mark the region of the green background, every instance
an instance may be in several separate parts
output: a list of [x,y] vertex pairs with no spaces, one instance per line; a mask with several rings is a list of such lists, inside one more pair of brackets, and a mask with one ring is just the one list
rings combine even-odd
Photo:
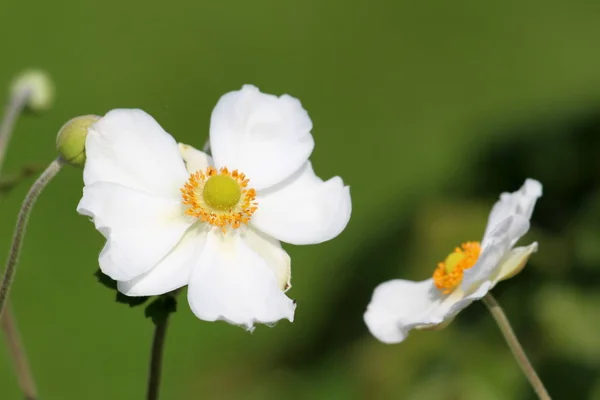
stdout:
[[[347,229],[335,240],[318,246],[286,247],[293,259],[293,288],[288,294],[299,302],[295,322],[257,328],[253,334],[223,323],[197,321],[183,300],[168,332],[162,399],[531,399],[535,398],[482,304],[472,304],[445,331],[413,332],[405,343],[391,346],[378,343],[366,330],[361,317],[376,284],[397,277],[424,280],[456,244],[481,238],[489,209],[501,191],[516,190],[528,176],[543,181],[545,194],[534,213],[532,230],[522,242],[538,241],[541,247],[521,274],[493,290],[555,399],[600,399],[600,2],[594,0],[416,1],[381,0],[129,1],[1,1],[0,6],[0,88],[6,88],[23,67],[44,67],[57,85],[57,104],[44,115],[23,117],[18,123],[4,170],[13,174],[26,165],[43,165],[55,158],[54,141],[57,130],[71,117],[123,107],[140,107],[154,116],[178,140],[200,147],[207,137],[210,112],[220,96],[249,82],[269,93],[288,93],[300,99],[313,120],[316,146],[312,159],[316,171],[323,179],[340,174],[351,187],[354,213]],[[144,399],[152,326],[141,308],[130,309],[113,301],[114,294],[96,282],[93,275],[103,240],[88,220],[74,212],[82,190],[81,171],[67,167],[44,193],[33,211],[12,299],[43,400]],[[18,208],[33,178],[3,196],[0,212],[0,255],[7,253]],[[0,351],[0,400],[21,398],[4,349]]]

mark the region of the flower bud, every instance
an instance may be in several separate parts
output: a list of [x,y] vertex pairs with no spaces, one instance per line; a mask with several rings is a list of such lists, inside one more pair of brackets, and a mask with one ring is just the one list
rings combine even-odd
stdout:
[[48,109],[53,105],[55,92],[54,85],[49,75],[45,71],[32,69],[23,72],[18,76],[14,80],[11,87],[11,94],[13,97],[27,91],[29,94],[27,98],[26,106],[31,110],[37,112],[43,111]]
[[94,115],[86,115],[73,118],[63,125],[57,136],[56,143],[57,150],[62,158],[71,165],[78,167],[83,168],[86,159],[85,146],[88,130],[90,126],[101,118]]

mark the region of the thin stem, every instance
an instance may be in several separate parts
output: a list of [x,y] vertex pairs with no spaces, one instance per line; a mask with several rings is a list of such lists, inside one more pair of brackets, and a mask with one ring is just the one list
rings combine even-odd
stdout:
[[29,365],[24,347],[20,338],[14,315],[10,306],[7,306],[6,311],[1,319],[1,324],[4,331],[8,349],[14,365],[19,385],[23,393],[25,400],[37,400],[37,389]]
[[514,332],[509,321],[500,305],[489,292],[482,300],[494,318],[517,362],[528,379],[531,385],[540,399],[545,400],[550,400],[551,398],[528,358]]
[[27,89],[16,93],[10,98],[5,117],[4,118],[0,125],[0,170],[2,169],[8,146],[13,130],[15,124],[18,117],[25,107],[31,94],[31,90]]
[[147,400],[157,400],[159,397],[160,386],[162,367],[163,353],[169,317],[169,313],[165,313],[164,317],[156,322],[151,353],[151,358],[149,375],[147,396]]
[[26,196],[19,212],[11,246],[6,264],[4,275],[0,284],[0,317],[1,317],[16,270],[26,228],[31,210],[37,199],[46,186],[56,175],[64,164],[64,161],[59,157],[52,162],[40,176],[32,186]]
[[[20,337],[16,319],[9,303],[7,306],[7,312],[0,316],[0,324],[3,329],[9,353],[12,360],[19,385],[23,393],[25,400],[37,400],[37,390],[22,341]],[[26,106],[31,94],[31,89],[26,89],[11,95],[4,119],[0,123],[0,171],[2,170],[9,142],[12,135],[14,126],[19,116]],[[22,176],[27,176],[24,170],[12,184],[16,185]],[[10,190],[10,186],[6,189]]]

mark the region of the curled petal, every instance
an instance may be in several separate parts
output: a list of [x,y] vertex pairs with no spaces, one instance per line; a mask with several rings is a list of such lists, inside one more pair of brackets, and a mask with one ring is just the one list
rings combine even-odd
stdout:
[[294,173],[306,162],[314,147],[314,141],[311,133],[312,123],[307,113],[303,108],[300,101],[288,95],[277,96],[261,93],[255,86],[245,85],[241,90],[228,93],[222,96],[212,112],[210,130],[210,142],[212,154],[217,168],[226,167],[230,169],[238,169],[249,177],[251,187],[260,190],[279,183]]
[[99,182],[85,187],[83,196],[77,208],[78,213],[91,217],[96,227],[108,240],[99,257],[100,267],[103,273],[118,281],[132,279],[154,267],[176,245],[192,222],[183,213],[181,202],[177,199],[155,196],[145,192],[124,187],[115,183]]
[[518,247],[513,249],[505,255],[499,263],[499,265],[496,271],[496,276],[492,278],[496,282],[510,278],[521,272],[532,254],[537,251],[538,245],[536,241],[530,245],[523,247]]
[[341,178],[335,177],[325,182],[315,175],[310,162],[306,162],[302,169],[282,183],[265,191],[259,192],[257,198],[258,208],[250,222],[259,230],[284,242],[295,244],[316,244],[332,239],[341,233],[346,226],[350,218],[352,208],[349,187],[344,185]]
[[291,288],[291,261],[289,255],[282,248],[280,242],[260,232],[256,232],[249,228],[241,233],[247,245],[263,258],[276,275],[280,289],[285,292]]
[[173,291],[188,284],[192,270],[205,242],[207,231],[197,224],[189,228],[179,242],[158,264],[148,271],[128,281],[118,281],[118,290],[124,294],[130,296],[152,296],[159,295]]
[[99,182],[109,182],[119,184],[126,187],[154,194],[168,196],[176,196],[180,187],[186,180],[188,175],[186,171],[175,140],[149,115],[142,110],[132,109],[117,109],[110,112],[90,127],[86,140],[86,150],[87,158],[84,169],[84,184],[89,185]]
[[243,234],[231,234],[223,235],[219,230],[208,234],[207,241],[193,270],[188,289],[188,299],[191,309],[198,318],[208,321],[223,320],[232,324],[244,326],[251,331],[255,323],[271,324],[283,319],[293,320],[296,304],[284,294],[281,288],[281,272],[287,268],[278,263],[289,263],[289,259],[282,254],[283,250],[272,243],[264,242],[257,246],[258,237],[254,237],[249,241],[245,239]]
[[512,223],[509,229],[509,233],[512,247],[529,229],[529,223],[536,201],[542,194],[542,186],[540,182],[532,179],[527,179],[523,185],[518,191],[511,193],[502,193],[498,202],[496,202],[490,214],[483,241],[496,229],[496,227],[508,218],[512,218]]
[[190,174],[200,170],[205,170],[209,166],[214,165],[212,158],[207,154],[201,151],[196,149],[192,146],[186,144],[180,143],[179,145],[179,149],[184,161],[187,170]]

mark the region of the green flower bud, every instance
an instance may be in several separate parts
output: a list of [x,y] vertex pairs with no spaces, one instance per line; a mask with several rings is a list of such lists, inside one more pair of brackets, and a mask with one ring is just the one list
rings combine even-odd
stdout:
[[86,159],[85,146],[88,130],[90,126],[101,118],[94,115],[86,115],[73,118],[63,125],[57,136],[56,143],[57,150],[62,158],[71,165],[78,167],[83,168]]
[[25,71],[15,78],[11,87],[11,95],[14,97],[26,91],[29,93],[26,105],[30,110],[37,112],[43,111],[48,109],[54,104],[55,90],[54,85],[49,75],[45,71],[32,69]]

